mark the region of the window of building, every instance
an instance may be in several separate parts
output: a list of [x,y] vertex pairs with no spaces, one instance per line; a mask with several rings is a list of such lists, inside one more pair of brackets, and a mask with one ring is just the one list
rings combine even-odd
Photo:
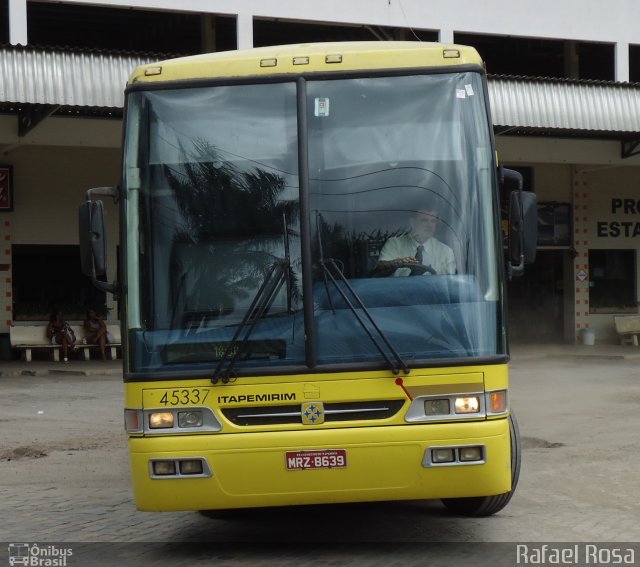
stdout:
[[591,313],[636,313],[638,309],[636,293],[636,255],[635,250],[589,250],[589,304]]
[[629,82],[640,82],[640,45],[631,45],[629,48]]
[[564,45],[562,40],[548,40],[467,33],[455,33],[454,40],[458,44],[470,45],[476,48],[485,62],[488,73],[494,74],[540,76],[553,77],[564,77]]
[[328,24],[265,19],[256,18],[253,23],[254,35],[254,47],[284,44],[335,41],[362,41],[385,40],[429,41],[438,41],[438,35],[437,31],[421,30],[413,30],[379,26]]
[[578,64],[578,76],[569,78],[576,78],[588,80],[611,81],[615,80],[615,45],[610,43],[582,42],[577,42]]
[[491,74],[518,75],[595,80],[613,80],[615,76],[615,50],[613,44],[587,42],[567,41],[559,39],[543,39],[467,33],[455,33],[454,38],[456,43],[470,45],[476,48],[486,63],[487,71]]
[[106,296],[91,284],[91,280],[81,273],[79,246],[71,245],[14,245],[12,249],[13,263],[13,299],[14,321],[33,320],[47,320],[54,308],[63,310],[67,319],[72,320],[83,319],[86,310],[90,305],[100,311],[105,309]]
[[[205,20],[200,14],[105,7],[30,1],[27,5],[28,29],[28,38],[31,45],[63,48],[96,49],[176,55],[196,54],[202,52]],[[213,48],[219,51],[236,48],[235,17],[216,16],[206,23],[213,28],[208,33],[213,36]]]
[[9,11],[8,0],[0,0],[0,44],[5,44],[9,43]]

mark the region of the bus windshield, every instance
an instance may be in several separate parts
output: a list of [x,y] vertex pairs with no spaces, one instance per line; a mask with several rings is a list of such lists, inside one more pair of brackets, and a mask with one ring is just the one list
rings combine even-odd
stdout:
[[355,365],[373,369],[461,358],[466,360],[505,354],[498,266],[500,243],[493,189],[495,168],[482,76],[476,72],[453,73],[331,78],[257,84],[227,84],[175,89],[139,90],[128,93],[124,179],[127,259],[127,324],[129,331],[129,366],[132,372],[209,372],[222,363],[242,375]]

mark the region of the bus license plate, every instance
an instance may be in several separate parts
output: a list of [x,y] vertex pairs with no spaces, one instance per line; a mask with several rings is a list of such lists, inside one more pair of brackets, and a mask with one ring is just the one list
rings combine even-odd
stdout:
[[326,469],[335,468],[345,468],[347,464],[346,450],[342,449],[336,449],[332,450],[316,450],[286,451],[286,470]]

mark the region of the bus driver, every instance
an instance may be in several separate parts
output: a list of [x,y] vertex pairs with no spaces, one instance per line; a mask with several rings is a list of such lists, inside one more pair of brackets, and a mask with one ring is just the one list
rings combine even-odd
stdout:
[[418,210],[409,219],[410,231],[400,236],[390,237],[382,247],[375,271],[376,275],[384,275],[403,276],[419,274],[456,274],[456,264],[454,254],[452,249],[438,240],[434,235],[437,227],[438,214],[434,207],[430,207]]

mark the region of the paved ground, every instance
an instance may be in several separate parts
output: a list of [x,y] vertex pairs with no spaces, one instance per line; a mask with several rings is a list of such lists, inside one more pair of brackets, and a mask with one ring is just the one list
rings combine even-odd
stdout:
[[[122,426],[122,386],[119,362],[25,363],[0,363],[0,518],[0,543],[32,542],[64,549],[66,542],[75,552],[65,565],[205,565],[215,561],[216,565],[436,565],[452,563],[482,565],[482,553],[468,542],[552,542],[609,543],[626,548],[629,542],[640,542],[640,474],[638,434],[640,430],[640,349],[614,346],[524,346],[513,347],[512,402],[519,419],[524,449],[523,467],[518,491],[507,508],[495,517],[475,520],[448,516],[438,502],[411,502],[294,508],[253,511],[214,520],[192,513],[147,514],[134,510],[129,485],[126,440]],[[490,547],[492,565],[515,565],[515,544]],[[457,542],[466,545],[441,547],[438,542]],[[640,546],[636,546],[634,564],[640,565]],[[7,548],[4,543],[0,552],[0,567]]]

